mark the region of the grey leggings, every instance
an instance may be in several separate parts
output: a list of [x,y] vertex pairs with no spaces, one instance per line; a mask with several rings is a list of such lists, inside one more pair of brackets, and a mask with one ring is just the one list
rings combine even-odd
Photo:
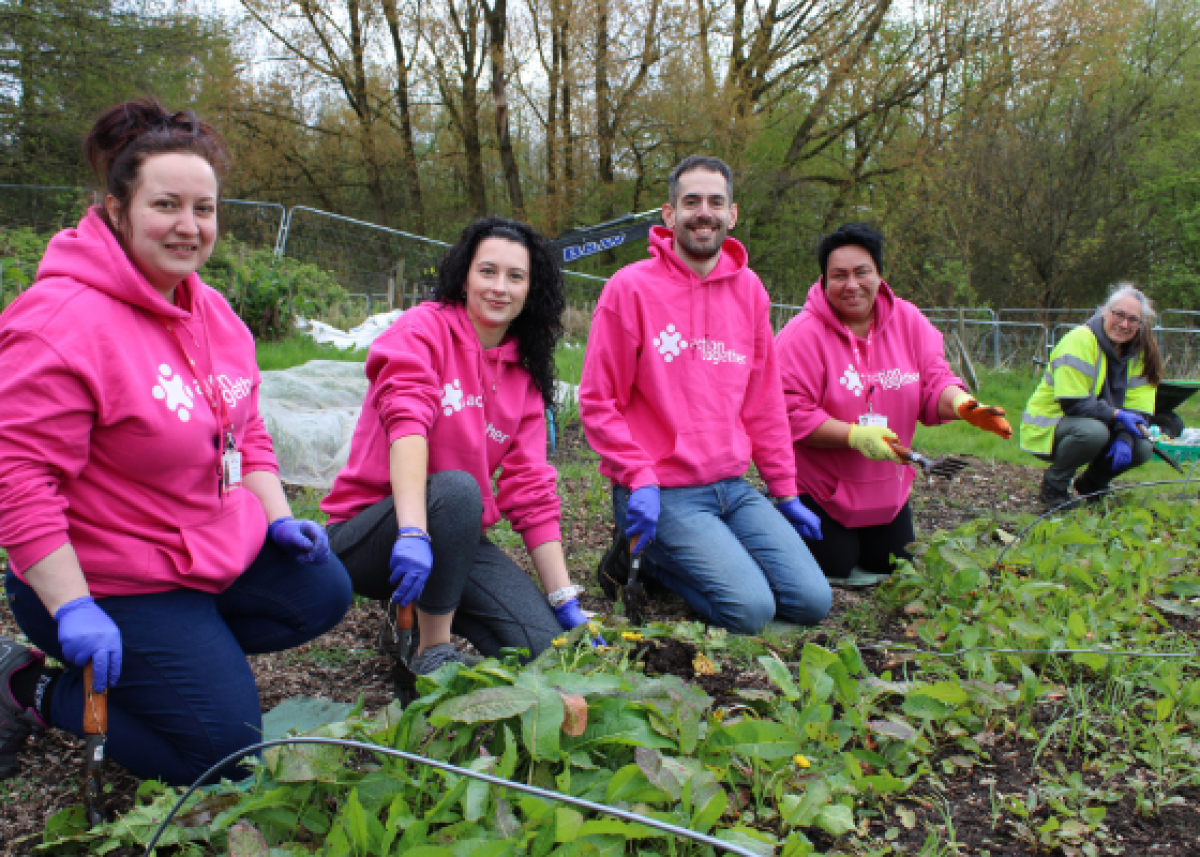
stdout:
[[[433,553],[433,571],[416,605],[433,616],[454,612],[452,632],[467,639],[485,656],[497,656],[503,647],[527,648],[535,656],[563,632],[540,587],[505,553],[481,534],[483,507],[477,480],[463,471],[451,470],[433,474],[427,481],[427,525]],[[392,497],[377,502],[350,520],[328,526],[331,548],[348,570],[355,593],[384,603],[393,595],[388,561],[399,530]]]
[[[1052,466],[1046,470],[1044,477],[1046,483],[1066,493],[1077,468],[1088,465],[1080,479],[1080,494],[1089,494],[1106,489],[1115,475],[1107,457],[1114,435],[1111,429],[1101,421],[1086,417],[1062,417],[1055,429],[1052,455],[1037,455],[1043,460],[1050,461]],[[1150,441],[1137,437],[1132,447],[1133,457],[1129,469],[1146,464],[1154,454]]]

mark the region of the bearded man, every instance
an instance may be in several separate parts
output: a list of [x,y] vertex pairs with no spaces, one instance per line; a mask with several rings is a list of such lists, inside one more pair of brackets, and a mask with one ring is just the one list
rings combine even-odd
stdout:
[[[818,624],[831,608],[831,589],[801,537],[820,538],[820,521],[796,499],[794,459],[769,315],[770,299],[757,275],[748,267],[745,247],[727,234],[737,223],[730,168],[718,158],[692,155],[670,173],[662,226],[650,231],[650,258],[622,268],[609,280],[597,305],[587,346],[580,392],[580,415],[587,440],[601,458],[600,472],[611,480],[618,541],[601,565],[601,578],[611,595],[622,535],[644,559],[642,573],[678,593],[708,623],[737,633],[756,634],[773,618],[804,625]],[[751,461],[757,466],[775,505],[745,480]]]

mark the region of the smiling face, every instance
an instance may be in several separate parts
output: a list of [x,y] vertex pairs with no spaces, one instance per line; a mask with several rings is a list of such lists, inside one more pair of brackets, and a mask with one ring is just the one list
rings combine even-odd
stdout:
[[202,266],[211,255],[218,233],[217,215],[218,183],[213,169],[203,157],[186,153],[166,153],[149,156],[142,164],[138,173],[138,183],[124,212],[114,196],[108,196],[105,203],[110,222],[116,224],[128,256],[156,290],[169,300],[179,282]]
[[831,252],[826,263],[825,288],[828,301],[841,320],[849,326],[862,325],[870,321],[881,281],[881,277],[869,252],[860,246],[846,245]]
[[483,346],[489,348],[499,345],[512,321],[519,315],[524,306],[530,288],[530,253],[522,244],[499,237],[489,237],[480,242],[473,258],[465,287],[467,312]]
[[673,231],[675,252],[694,270],[698,267],[714,268],[717,258],[728,232],[737,223],[737,206],[730,200],[728,185],[721,173],[697,167],[679,176],[678,199],[663,206],[664,224]]
[[1127,295],[1114,302],[1113,306],[1105,310],[1103,314],[1103,322],[1105,332],[1113,343],[1120,345],[1126,344],[1137,338],[1143,321],[1141,303],[1133,296]]

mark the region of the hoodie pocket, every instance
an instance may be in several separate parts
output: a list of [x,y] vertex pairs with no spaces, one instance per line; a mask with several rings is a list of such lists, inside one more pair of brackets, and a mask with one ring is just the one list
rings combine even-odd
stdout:
[[183,556],[174,557],[176,568],[186,586],[208,592],[220,592],[248,568],[264,545],[266,526],[265,514],[256,498],[243,488],[228,497],[225,507],[215,516],[205,521],[179,529],[186,550]]
[[893,522],[905,500],[903,473],[898,467],[896,474],[887,478],[850,481],[840,480],[829,502],[831,516],[846,526],[853,528],[886,524]]

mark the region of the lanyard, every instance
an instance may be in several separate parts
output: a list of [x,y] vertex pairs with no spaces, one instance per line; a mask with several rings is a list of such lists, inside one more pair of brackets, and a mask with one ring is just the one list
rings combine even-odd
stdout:
[[858,344],[858,338],[847,326],[847,331],[849,335],[856,369],[859,373],[863,383],[867,386],[866,403],[868,413],[873,413],[873,407],[872,402],[874,390],[874,382],[870,375],[871,369],[871,355],[873,336],[874,320],[865,340],[865,371],[863,371],[864,363]]
[[[163,327],[172,335],[179,347],[218,422],[219,432],[224,438],[226,450],[236,448],[232,422],[225,407],[224,399],[214,393],[212,386],[202,375],[194,360],[188,352],[174,325],[158,318]],[[210,367],[215,373],[215,366],[207,326],[201,317]]]

